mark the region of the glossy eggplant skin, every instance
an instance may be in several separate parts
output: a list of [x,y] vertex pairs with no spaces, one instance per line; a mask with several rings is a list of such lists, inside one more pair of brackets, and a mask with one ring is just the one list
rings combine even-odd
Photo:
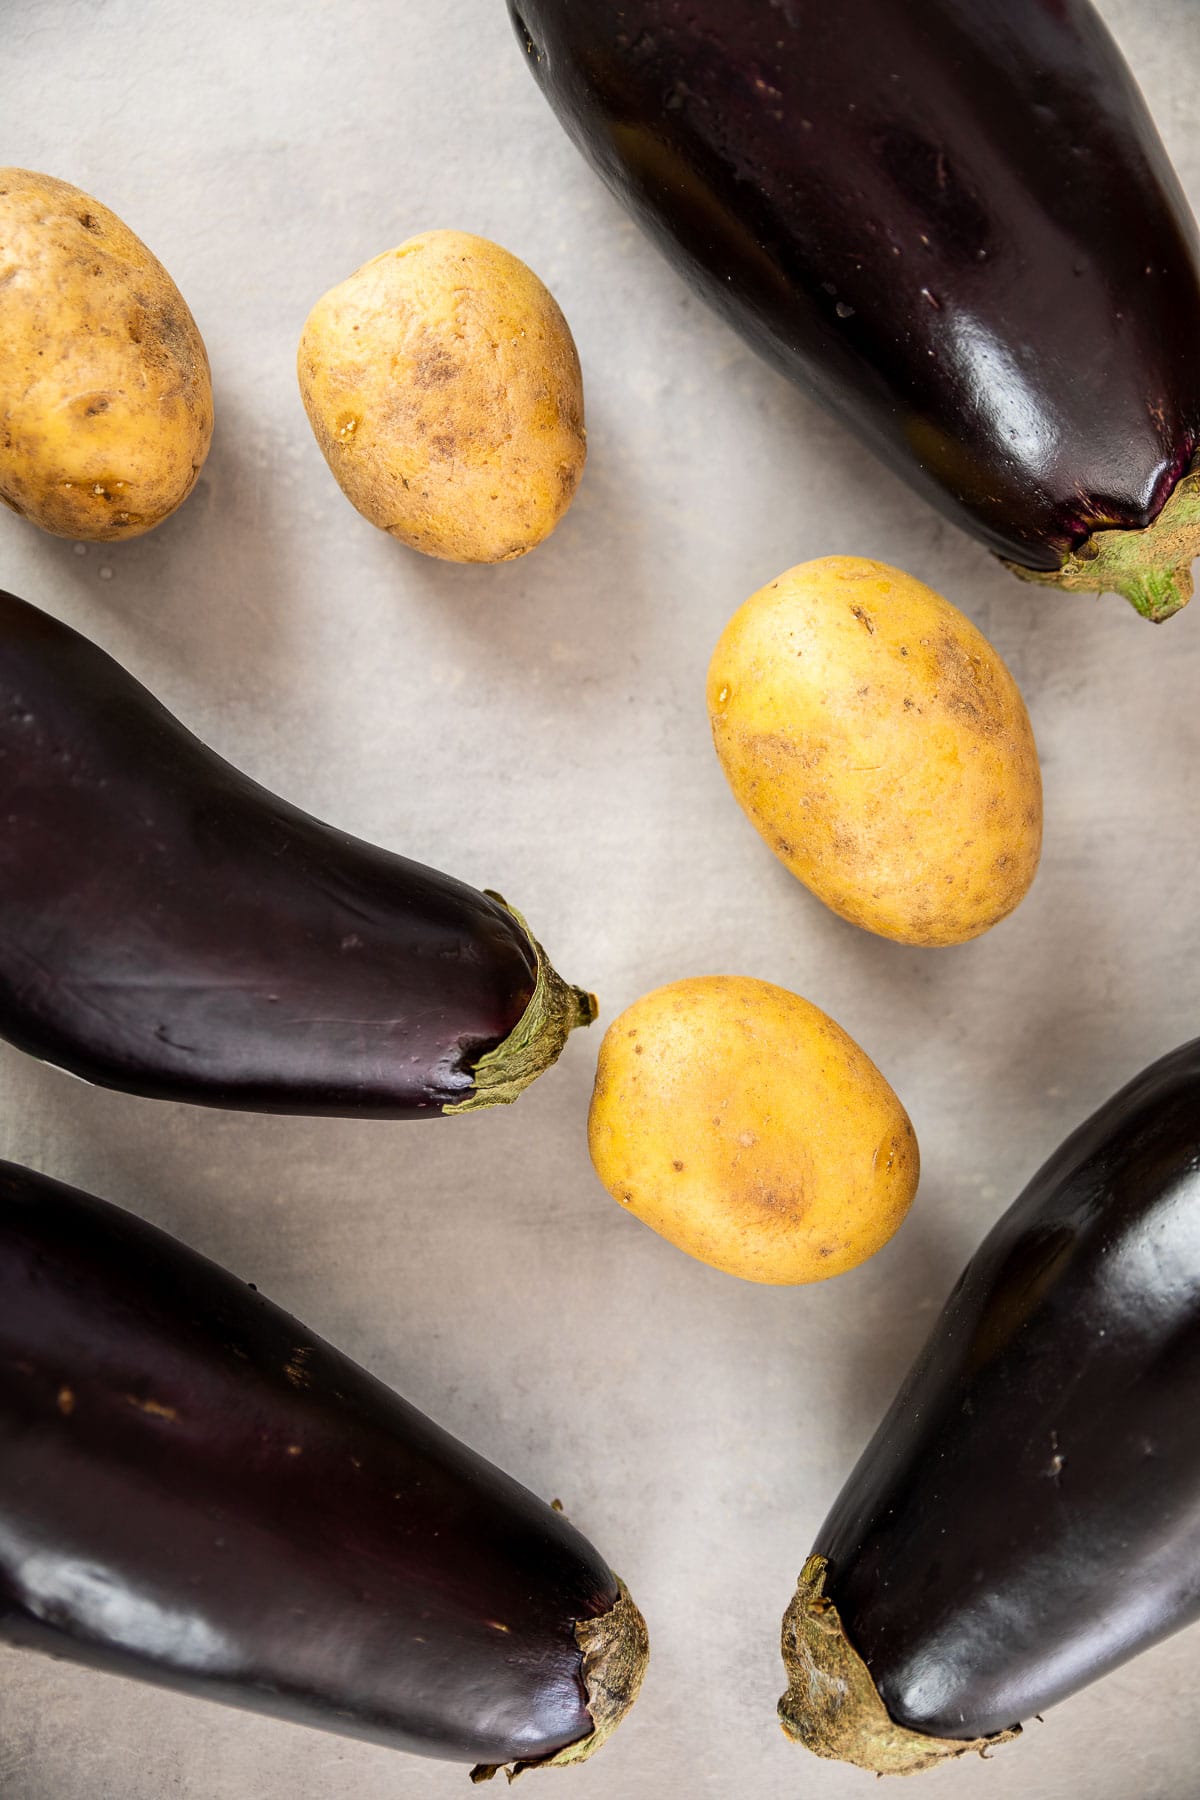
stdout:
[[944,1738],[980,1738],[1026,1720],[1200,1615],[1200,1043],[1197,1039],[1149,1067],[1067,1139],[993,1229],[969,1264],[894,1402],[819,1532],[813,1549],[829,1561],[825,1588],[893,1721]]
[[574,1624],[611,1610],[618,1583],[596,1551],[566,1520],[234,1276],[124,1210],[11,1164],[0,1164],[0,1638],[121,1674],[423,1754],[492,1764],[547,1755],[591,1733]]
[[835,7],[812,0],[509,0],[514,23],[535,77],[574,141],[691,283],[769,360],[820,400],[929,501],[996,553],[1030,570],[1051,571],[1098,527],[1140,530],[1156,518],[1200,443],[1200,259],[1194,222],[1136,84],[1088,0],[845,0]]
[[11,595],[0,596],[0,1034],[29,1053],[100,1085],[152,1096],[245,1110],[396,1118],[433,1115],[473,1097],[477,1061],[512,1032],[534,993],[538,962],[535,944],[505,905],[455,879],[349,837],[268,793],[200,743],[112,658],[72,629]]

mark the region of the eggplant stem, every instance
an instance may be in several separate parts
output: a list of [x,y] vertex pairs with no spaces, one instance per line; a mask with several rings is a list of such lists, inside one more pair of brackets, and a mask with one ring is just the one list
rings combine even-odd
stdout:
[[473,1070],[474,1090],[465,1100],[444,1106],[443,1113],[449,1115],[512,1102],[557,1060],[572,1029],[593,1023],[599,1007],[593,994],[566,983],[553,968],[522,914],[493,890],[483,891],[515,918],[535,951],[537,970],[534,989],[526,1009],[506,1039],[482,1055]]
[[911,1774],[935,1767],[945,1759],[976,1752],[980,1755],[1020,1734],[1020,1725],[981,1738],[962,1740],[934,1737],[897,1724],[890,1717],[868,1669],[848,1639],[834,1602],[823,1593],[828,1567],[825,1557],[811,1554],[804,1567],[796,1591],[782,1622],[782,1652],[789,1685],[777,1708],[784,1732],[819,1756],[851,1763],[877,1774]]
[[1140,530],[1098,529],[1076,550],[1069,553],[1058,570],[1035,571],[1006,560],[1006,567],[1021,579],[1070,591],[1119,592],[1145,617],[1154,622],[1162,622],[1185,606],[1193,594],[1192,562],[1200,553],[1200,460],[1198,456],[1177,484],[1153,523]]
[[593,1728],[588,1735],[550,1756],[503,1765],[478,1765],[470,1771],[473,1784],[490,1780],[503,1768],[510,1783],[529,1769],[565,1766],[587,1760],[607,1741],[634,1703],[641,1687],[649,1654],[649,1639],[644,1619],[620,1577],[615,1577],[619,1596],[609,1611],[597,1617],[577,1621],[573,1630],[582,1654],[582,1677]]

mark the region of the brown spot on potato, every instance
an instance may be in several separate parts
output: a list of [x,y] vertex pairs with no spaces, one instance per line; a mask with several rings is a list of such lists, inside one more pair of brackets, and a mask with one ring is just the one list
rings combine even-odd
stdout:
[[996,688],[979,655],[967,650],[952,631],[944,630],[939,634],[936,655],[940,679],[937,697],[949,711],[969,721],[974,730],[988,737],[993,737],[1004,729]]
[[422,390],[442,386],[454,380],[459,368],[459,361],[440,344],[426,338],[414,362],[411,378],[414,386]]
[[827,755],[827,745],[811,739],[803,739],[778,731],[757,733],[749,732],[740,735],[741,752],[744,757],[756,759],[767,768],[793,763],[807,769],[817,767]]
[[683,1161],[676,1159],[672,1162],[673,1169],[677,1172],[683,1172],[685,1166]]
[[746,1212],[758,1211],[789,1229],[799,1224],[808,1212],[810,1203],[803,1190],[797,1186],[782,1190],[775,1185],[747,1184],[740,1192],[741,1205]]

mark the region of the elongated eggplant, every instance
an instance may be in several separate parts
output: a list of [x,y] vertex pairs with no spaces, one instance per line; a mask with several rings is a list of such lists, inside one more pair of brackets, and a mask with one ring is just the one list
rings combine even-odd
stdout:
[[13,596],[0,596],[0,1036],[93,1083],[135,1093],[250,1111],[416,1118],[510,1101],[557,1057],[571,1028],[595,1017],[595,1000],[559,979],[518,913],[492,894],[340,833],[265,791],[200,743],[114,660],[76,632]]
[[1147,1068],[1066,1140],[993,1229],[965,1270],[916,1362],[821,1529],[784,1622],[783,1646],[790,1686],[779,1707],[786,1731],[819,1753],[885,1772],[907,1772],[988,1744],[1200,1614],[1200,1039]]
[[427,1755],[478,1763],[477,1780],[503,1765],[582,1761],[606,1739],[634,1700],[648,1654],[644,1623],[617,1576],[565,1519],[231,1274],[120,1208],[6,1162],[0,1165],[0,1638],[128,1676]]
[[1137,86],[1089,0],[842,0],[508,0],[534,75],[578,146],[694,285],[765,356],[832,410],[917,490],[1021,573],[1065,587],[1120,590],[1149,618],[1166,618],[1191,595],[1190,561],[1200,547],[1200,259],[1194,222]]

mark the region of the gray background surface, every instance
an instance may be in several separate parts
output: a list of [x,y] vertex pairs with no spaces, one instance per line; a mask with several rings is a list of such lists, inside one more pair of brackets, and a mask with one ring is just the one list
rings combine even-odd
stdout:
[[[112,206],[166,263],[198,318],[213,364],[218,425],[209,464],[186,508],[147,539],[83,551],[0,516],[0,581],[103,643],[209,742],[266,785],[356,833],[503,891],[526,912],[564,974],[599,990],[605,1019],[657,983],[694,972],[745,972],[791,986],[831,1012],[880,1063],[912,1113],[926,1171],[913,1215],[891,1246],[858,1272],[813,1289],[760,1290],[693,1263],[616,1208],[591,1174],[583,1125],[599,1033],[574,1039],[558,1068],[512,1109],[424,1125],[249,1119],[94,1092],[0,1045],[0,1153],[123,1202],[234,1269],[575,1518],[625,1576],[651,1622],[654,1652],[641,1704],[596,1762],[537,1780],[587,1800],[869,1795],[869,1777],[810,1759],[777,1731],[778,1622],[814,1530],[975,1241],[1062,1135],[1140,1066],[1196,1031],[1200,607],[1155,630],[1114,599],[1063,599],[1024,588],[921,504],[706,314],[587,172],[524,72],[500,0],[4,1],[0,23],[0,159],[65,176]],[[744,596],[794,562],[833,551],[878,556],[925,578],[967,610],[1004,653],[1025,692],[1042,751],[1046,809],[1045,862],[1020,912],[977,944],[933,953],[901,949],[838,922],[776,863],[731,799],[708,740],[703,675],[719,629]],[[294,381],[294,346],[311,303],[362,261],[420,229],[444,224],[491,235],[530,262],[557,294],[578,339],[587,385],[591,461],[574,509],[551,541],[515,566],[465,570],[420,559],[363,522],[341,497],[309,433]],[[4,1800],[276,1800],[463,1795],[462,1768],[417,1760],[0,1649],[0,1793]],[[1200,1713],[1196,1632],[1185,1633],[1064,1705],[994,1759],[927,1777],[940,1791],[1001,1800],[1193,1800]],[[1200,26],[1191,0],[1106,0],[1192,199],[1200,202]]]

